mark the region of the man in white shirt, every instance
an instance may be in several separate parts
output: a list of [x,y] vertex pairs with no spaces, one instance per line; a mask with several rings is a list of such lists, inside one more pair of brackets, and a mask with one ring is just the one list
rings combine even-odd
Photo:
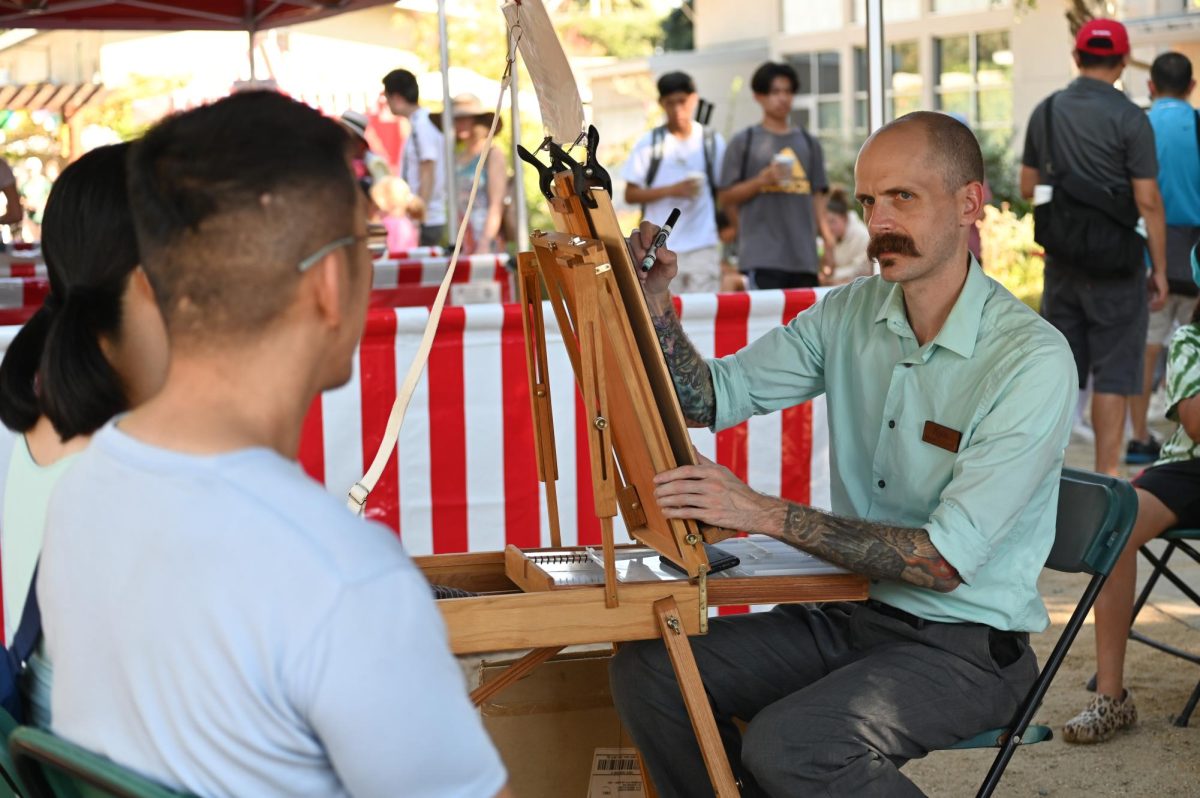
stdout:
[[165,120],[136,144],[129,157],[129,182],[140,253],[167,328],[171,360],[161,393],[100,431],[60,482],[50,503],[38,587],[46,647],[56,671],[51,699],[54,733],[178,789],[204,796],[415,796],[430,798],[507,795],[505,771],[467,695],[428,585],[389,529],[357,519],[295,463],[303,421],[313,397],[348,380],[372,285],[364,197],[355,185],[346,130],[308,107],[273,92],[246,92]]
[[674,286],[679,293],[716,292],[720,286],[720,256],[715,204],[715,176],[724,156],[725,141],[719,135],[694,121],[699,96],[692,78],[684,72],[670,72],[658,79],[659,104],[664,110],[666,123],[643,136],[635,146],[621,174],[626,181],[625,202],[643,206],[643,217],[661,226],[675,207],[682,213],[671,234],[670,247],[678,256],[679,269]]
[[407,118],[410,124],[410,135],[403,148],[401,176],[420,196],[425,209],[421,224],[419,244],[423,246],[442,245],[447,221],[444,135],[431,121],[429,112],[419,106],[419,89],[415,75],[407,70],[397,68],[383,78],[385,98],[392,113]]

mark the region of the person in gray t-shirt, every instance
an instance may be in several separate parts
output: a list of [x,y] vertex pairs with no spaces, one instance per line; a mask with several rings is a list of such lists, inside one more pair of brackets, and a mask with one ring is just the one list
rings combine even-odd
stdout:
[[1128,397],[1140,394],[1148,311],[1161,308],[1166,299],[1165,220],[1157,179],[1158,169],[1153,130],[1145,114],[1114,86],[1129,61],[1128,31],[1118,21],[1098,19],[1089,21],[1077,34],[1074,56],[1080,75],[1063,90],[1054,94],[1050,119],[1054,153],[1050,153],[1046,135],[1046,100],[1036,107],[1028,123],[1020,180],[1021,194],[1038,204],[1046,199],[1034,188],[1053,183],[1046,165],[1053,159],[1056,174],[1074,174],[1116,195],[1131,196],[1145,222],[1152,268],[1147,278],[1140,262],[1130,264],[1129,276],[1109,276],[1098,272],[1086,258],[1046,257],[1041,314],[1066,336],[1076,361],[1080,388],[1086,388],[1090,377],[1093,389],[1092,418],[1096,443],[1095,471],[1118,474]]
[[763,121],[734,135],[728,146],[721,170],[719,202],[724,207],[737,209],[739,267],[750,274],[753,286],[760,289],[817,286],[819,265],[815,237],[821,236],[827,257],[836,243],[823,218],[828,188],[823,151],[818,141],[805,130],[791,126],[789,115],[799,78],[790,65],[768,62],[757,69],[750,82],[755,99],[763,109]]

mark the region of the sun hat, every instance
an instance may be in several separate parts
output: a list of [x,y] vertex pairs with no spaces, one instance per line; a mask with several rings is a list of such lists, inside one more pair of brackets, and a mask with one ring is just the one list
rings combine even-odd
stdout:
[[367,141],[366,136],[367,129],[369,125],[369,120],[367,116],[359,111],[351,110],[346,110],[340,115],[339,122],[358,138],[365,142]]
[[[473,118],[483,125],[490,125],[494,116],[494,111],[484,107],[481,100],[473,94],[466,93],[455,96],[451,102],[451,111],[452,119]],[[430,113],[430,119],[437,127],[441,128],[442,112]]]

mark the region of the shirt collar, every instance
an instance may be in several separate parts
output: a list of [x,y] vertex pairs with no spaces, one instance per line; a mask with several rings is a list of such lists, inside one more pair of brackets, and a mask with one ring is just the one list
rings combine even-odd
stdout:
[[1075,78],[1070,85],[1073,88],[1080,90],[1087,90],[1105,92],[1115,92],[1123,97],[1125,96],[1121,90],[1116,88],[1114,84],[1096,78],[1080,75]]
[[[971,254],[966,280],[958,298],[941,330],[925,349],[929,350],[935,345],[950,350],[967,359],[972,356],[977,340],[984,306],[991,292],[989,282],[975,257]],[[893,332],[902,330],[912,334],[907,318],[901,284],[894,284],[881,305],[875,318],[875,322],[886,321]]]

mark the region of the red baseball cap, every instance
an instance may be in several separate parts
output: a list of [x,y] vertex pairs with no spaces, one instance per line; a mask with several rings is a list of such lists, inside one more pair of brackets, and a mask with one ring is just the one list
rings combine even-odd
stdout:
[[1118,21],[1106,19],[1094,19],[1084,24],[1080,29],[1076,37],[1076,50],[1096,55],[1124,55],[1130,52],[1128,33],[1124,25]]

